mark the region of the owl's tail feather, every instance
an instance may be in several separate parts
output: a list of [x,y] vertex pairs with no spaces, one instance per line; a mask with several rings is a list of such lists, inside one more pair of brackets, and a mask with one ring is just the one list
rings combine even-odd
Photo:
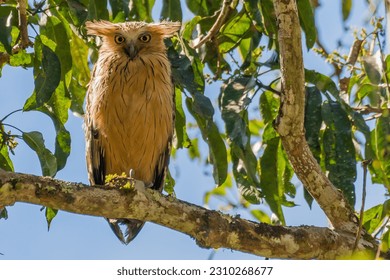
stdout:
[[[111,228],[120,241],[124,244],[127,245],[134,239],[142,228],[145,223],[145,222],[139,220],[133,219],[107,219],[108,222]],[[124,229],[120,228],[124,226]]]

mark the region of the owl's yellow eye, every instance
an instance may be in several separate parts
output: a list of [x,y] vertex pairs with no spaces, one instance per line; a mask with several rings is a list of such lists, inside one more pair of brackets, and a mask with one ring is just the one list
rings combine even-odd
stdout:
[[144,34],[138,37],[138,38],[141,42],[146,43],[150,41],[151,39],[151,35],[149,34]]
[[125,42],[125,38],[121,35],[116,35],[114,39],[117,44],[121,44]]

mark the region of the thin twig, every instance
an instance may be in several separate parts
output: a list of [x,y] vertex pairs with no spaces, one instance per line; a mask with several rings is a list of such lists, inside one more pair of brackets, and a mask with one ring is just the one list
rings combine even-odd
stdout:
[[232,0],[224,0],[223,4],[222,5],[221,11],[216,21],[209,31],[207,35],[200,40],[194,47],[195,49],[200,47],[205,43],[213,38],[217,33],[225,22],[228,15],[232,9],[230,5],[234,1]]
[[351,108],[355,111],[357,111],[362,114],[370,114],[372,113],[381,114],[385,111],[383,110],[390,110],[390,108],[385,109],[381,108],[379,108],[371,107],[370,105],[366,105],[364,106],[357,107],[353,107]]
[[367,167],[369,163],[370,165],[371,160],[365,160],[362,162],[363,170],[363,182],[362,199],[362,203],[360,211],[359,221],[359,225],[358,230],[356,235],[356,239],[354,245],[353,252],[355,252],[357,248],[357,246],[361,237],[362,232],[363,228],[363,222],[365,206],[366,195],[366,191],[367,171]]
[[26,14],[27,8],[27,0],[18,0],[18,5],[17,5],[19,20],[20,40],[18,44],[13,47],[13,53],[16,53],[23,49],[25,49],[28,47],[33,45],[33,44],[29,39],[27,27],[28,22],[27,21],[27,12]]

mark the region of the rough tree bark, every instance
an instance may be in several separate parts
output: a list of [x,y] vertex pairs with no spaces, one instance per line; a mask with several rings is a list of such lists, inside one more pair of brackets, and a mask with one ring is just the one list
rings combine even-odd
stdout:
[[[309,149],[304,136],[304,77],[301,40],[301,33],[295,0],[275,0],[274,5],[278,22],[278,38],[280,50],[282,85],[281,107],[275,126],[281,136],[284,148],[297,175],[324,211],[333,225],[334,229],[322,228],[310,226],[291,227],[275,226],[260,223],[256,223],[203,208],[159,193],[144,187],[142,182],[136,182],[135,187],[127,191],[104,187],[89,187],[85,185],[65,182],[50,178],[0,171],[0,208],[18,202],[24,202],[42,205],[65,211],[82,214],[115,218],[133,218],[153,222],[193,236],[200,246],[216,248],[223,247],[272,258],[317,259],[333,259],[337,257],[350,255],[354,249],[355,238],[358,227],[358,220],[340,191],[336,189],[321,170]],[[368,250],[376,252],[378,244],[363,232],[355,250]]]
[[[74,213],[112,218],[133,218],[152,222],[187,234],[193,237],[199,246],[217,248],[222,247],[271,258],[318,259],[333,259],[340,256],[347,256],[351,253],[355,239],[354,234],[335,231],[325,228],[307,226],[293,227],[273,226],[262,223],[256,223],[243,219],[200,207],[180,200],[170,196],[165,196],[144,186],[143,182],[137,181],[132,189],[121,189],[109,187],[90,187],[86,185],[66,182],[46,177],[8,172],[0,170],[0,207],[14,204],[16,202],[25,202],[40,205]],[[358,245],[358,250],[376,250],[376,245],[362,239]]]

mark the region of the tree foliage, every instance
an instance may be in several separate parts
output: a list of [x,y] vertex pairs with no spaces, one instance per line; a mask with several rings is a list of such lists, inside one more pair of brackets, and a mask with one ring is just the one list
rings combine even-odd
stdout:
[[[274,126],[279,112],[281,91],[278,31],[273,0],[191,1],[167,0],[159,4],[153,0],[45,0],[28,4],[25,11],[28,35],[19,25],[25,0],[0,3],[0,70],[6,66],[31,68],[34,76],[34,90],[21,109],[25,111],[40,111],[52,120],[56,133],[54,151],[45,146],[44,135],[37,131],[21,131],[6,120],[14,112],[0,112],[0,169],[15,171],[9,153],[17,152],[17,141],[23,141],[37,154],[44,176],[52,176],[65,167],[70,151],[71,136],[65,126],[71,112],[83,115],[83,102],[90,75],[91,64],[96,61],[97,51],[96,41],[86,35],[84,24],[87,20],[101,19],[119,22],[130,20],[159,20],[153,17],[153,8],[160,7],[160,19],[183,21],[184,4],[192,14],[191,18],[184,22],[179,36],[166,43],[176,89],[176,115],[174,149],[187,149],[189,157],[212,165],[215,185],[205,196],[206,204],[211,197],[226,197],[231,188],[237,188],[240,196],[234,206],[250,209],[254,219],[260,222],[285,224],[284,207],[293,207],[296,190],[294,183],[294,172],[279,135]],[[306,93],[305,118],[305,137],[315,158],[332,183],[342,191],[351,207],[356,205],[357,170],[362,164],[364,172],[368,171],[372,182],[380,185],[390,194],[390,56],[385,56],[383,48],[383,20],[374,14],[368,27],[354,32],[355,41],[328,53],[317,36],[314,0],[297,0],[300,24],[305,37],[305,49],[316,53],[332,65],[334,73],[320,73],[314,69],[305,69]],[[389,200],[385,200],[371,209],[358,210],[365,230],[380,240],[383,251],[389,249]],[[347,21],[354,1],[339,1],[343,19]],[[257,207],[258,203],[265,203],[277,218],[277,222]],[[209,84],[216,84],[220,89],[218,96],[208,91]],[[171,193],[174,182],[171,177],[166,184],[167,191]],[[54,218],[56,211],[48,210],[47,215],[48,221]],[[304,193],[309,206],[313,200],[309,192]],[[207,151],[199,148],[202,141],[207,145]],[[7,217],[3,209],[0,217]]]

